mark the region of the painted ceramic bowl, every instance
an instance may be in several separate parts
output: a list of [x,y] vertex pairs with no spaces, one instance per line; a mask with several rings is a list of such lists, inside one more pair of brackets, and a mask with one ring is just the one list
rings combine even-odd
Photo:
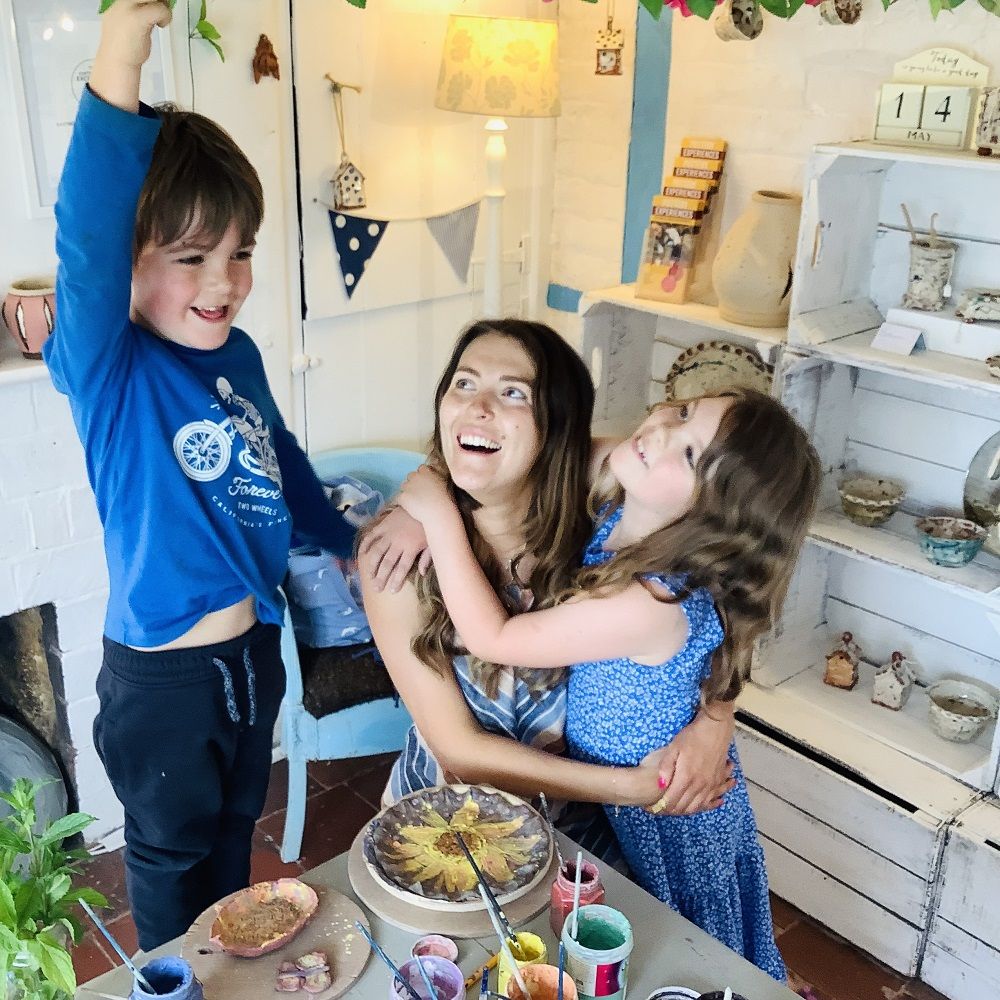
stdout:
[[552,847],[550,831],[542,818],[526,801],[486,786],[450,785],[421,790],[406,796],[384,810],[372,822],[362,844],[365,862],[375,879],[392,894],[426,908],[481,910],[483,906],[475,875],[455,835],[460,833],[492,890],[502,904],[529,892],[547,873],[551,861]]
[[[725,996],[725,990],[716,990],[705,993],[699,995],[698,1000],[724,1000]],[[732,991],[731,996],[732,1000],[747,1000],[744,996]]]
[[1000,354],[986,357],[985,361],[989,374],[996,378],[1000,379]]
[[870,527],[884,524],[899,507],[905,494],[904,488],[899,484],[891,480],[865,476],[856,476],[843,481],[838,489],[843,510],[849,519],[857,524]]
[[927,691],[930,701],[929,716],[932,727],[942,738],[955,742],[969,742],[975,739],[990,720],[997,717],[998,699],[989,690],[976,684],[959,680],[943,680],[931,686]]
[[680,986],[666,986],[655,989],[646,1000],[697,1000],[699,993],[695,990]]
[[931,562],[941,566],[954,567],[963,566],[972,560],[982,547],[987,535],[985,528],[969,520],[951,516],[937,516],[918,519],[915,525],[920,537],[920,546],[925,555]]
[[[460,968],[451,961],[440,957],[420,958],[420,964],[431,983],[438,1000],[462,1000],[464,993],[464,977]],[[431,1000],[430,993],[420,971],[416,958],[411,958],[400,966],[400,973],[422,1000]],[[389,978],[389,1000],[412,1000],[411,995],[396,978]]]
[[284,878],[273,881],[258,883],[230,896],[219,909],[211,928],[210,943],[228,953],[236,956],[252,958],[278,949],[295,937],[315,914],[318,904],[317,893],[309,886],[295,878]]

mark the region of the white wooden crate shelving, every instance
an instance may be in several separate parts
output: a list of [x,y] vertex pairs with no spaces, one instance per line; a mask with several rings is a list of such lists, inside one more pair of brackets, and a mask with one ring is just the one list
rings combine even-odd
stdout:
[[[722,321],[713,306],[663,304],[635,299],[631,285],[601,290],[582,298],[583,349],[598,386],[598,419],[626,433],[662,394],[668,368],[682,351],[700,341],[725,340],[755,349],[777,368],[773,388],[808,430],[825,468],[821,503],[777,629],[757,647],[751,683],[741,697],[738,738],[775,891],[903,973],[920,975],[949,997],[974,1000],[1000,997],[1000,939],[985,903],[1000,894],[1000,806],[997,802],[1000,736],[994,723],[971,745],[944,742],[927,725],[927,685],[939,678],[963,675],[1000,691],[1000,560],[986,553],[959,570],[931,565],[919,549],[913,522],[920,514],[961,511],[965,473],[977,448],[1000,429],[1000,380],[990,377],[981,358],[1000,351],[1000,328],[988,325],[962,329],[956,342],[930,336],[931,349],[905,357],[874,350],[870,343],[883,318],[905,290],[909,239],[899,205],[905,201],[919,227],[938,211],[937,229],[960,245],[953,286],[995,285],[1000,269],[1000,165],[966,153],[917,151],[864,143],[817,146],[808,164],[789,330],[757,330]],[[836,485],[855,469],[897,479],[908,488],[903,508],[881,529],[858,527],[842,514]],[[898,648],[917,664],[918,685],[901,713],[871,704],[872,672]],[[843,630],[852,630],[865,652],[859,685],[850,693],[822,684],[825,656]]]

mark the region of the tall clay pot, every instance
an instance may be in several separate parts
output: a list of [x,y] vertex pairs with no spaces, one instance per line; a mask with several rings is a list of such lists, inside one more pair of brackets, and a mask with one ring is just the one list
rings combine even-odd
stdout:
[[55,313],[54,277],[38,277],[17,280],[10,285],[0,311],[4,322],[24,357],[32,359],[40,359],[42,345],[53,330]]
[[791,283],[802,199],[797,195],[771,191],[756,191],[752,196],[750,207],[737,220],[724,238],[713,264],[712,276],[722,318],[729,321],[757,327],[778,327],[787,323],[791,291]]

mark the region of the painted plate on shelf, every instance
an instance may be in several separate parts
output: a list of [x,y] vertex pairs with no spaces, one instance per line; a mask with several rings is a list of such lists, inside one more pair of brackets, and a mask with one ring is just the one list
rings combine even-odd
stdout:
[[482,909],[478,882],[455,836],[460,832],[499,902],[512,901],[530,890],[548,872],[552,851],[551,833],[543,819],[526,801],[487,786],[449,785],[416,791],[384,810],[371,823],[363,844],[365,863],[378,882],[391,893],[415,904],[434,909]]
[[666,401],[679,401],[735,387],[752,388],[766,394],[770,392],[774,368],[761,360],[754,350],[722,341],[702,342],[682,353],[676,360],[667,375],[665,393]]

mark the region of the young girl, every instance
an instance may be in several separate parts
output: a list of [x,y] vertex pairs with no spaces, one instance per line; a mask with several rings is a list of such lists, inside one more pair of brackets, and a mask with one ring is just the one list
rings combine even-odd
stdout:
[[[571,664],[566,736],[573,756],[598,764],[635,765],[649,750],[670,741],[706,701],[735,699],[747,677],[752,643],[776,617],[813,509],[819,481],[819,462],[806,436],[779,402],[750,390],[735,391],[659,408],[608,455],[591,499],[598,523],[573,594],[554,608],[510,617],[487,583],[470,549],[460,517],[442,480],[426,466],[409,477],[398,502],[423,524],[447,610],[469,653],[491,662],[541,668]],[[605,807],[629,865],[640,885],[780,981],[786,972],[774,942],[764,862],[746,789],[734,746],[730,750],[737,784],[717,810],[688,816],[657,816],[636,807]]]

